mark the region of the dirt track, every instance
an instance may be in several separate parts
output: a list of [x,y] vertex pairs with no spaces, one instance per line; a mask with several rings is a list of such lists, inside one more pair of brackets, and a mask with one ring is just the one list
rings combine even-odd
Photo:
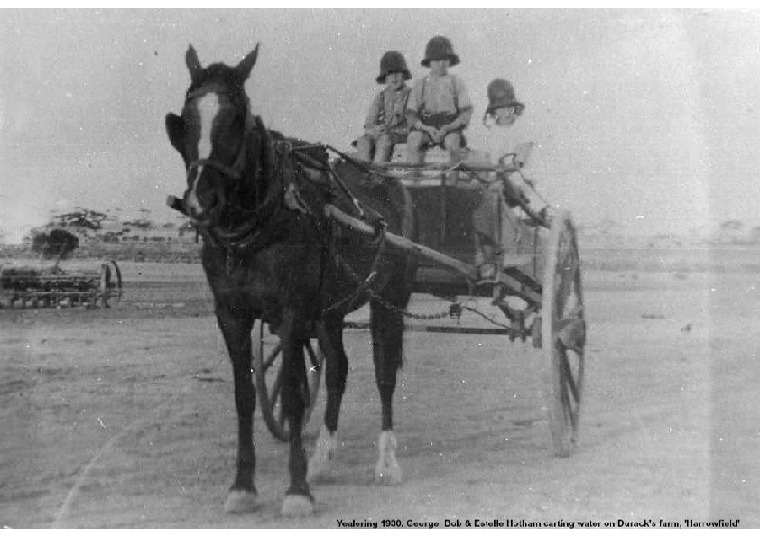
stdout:
[[[318,511],[312,519],[282,520],[279,513],[287,478],[286,445],[273,440],[256,411],[258,513],[242,516],[224,515],[222,506],[234,473],[235,425],[231,372],[211,311],[210,299],[198,265],[127,264],[126,301],[109,311],[0,311],[0,524],[12,527],[336,527],[337,521],[395,519],[443,523],[444,519],[475,520],[633,522],[739,520],[740,527],[760,527],[760,411],[758,407],[760,337],[758,275],[686,275],[597,272],[586,274],[586,301],[590,325],[580,447],[571,459],[554,459],[542,406],[542,355],[529,345],[494,337],[407,333],[405,362],[396,396],[395,419],[405,483],[398,487],[377,487],[372,483],[380,416],[366,331],[348,331],[345,339],[352,362],[340,427],[341,444],[334,473],[313,486]],[[416,295],[411,308],[416,311],[439,311],[444,304]],[[323,404],[308,427],[307,446],[312,447]]]

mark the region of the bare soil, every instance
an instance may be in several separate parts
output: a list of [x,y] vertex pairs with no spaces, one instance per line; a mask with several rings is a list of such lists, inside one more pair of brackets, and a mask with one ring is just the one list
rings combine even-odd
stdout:
[[[399,460],[406,477],[398,487],[375,486],[373,478],[380,413],[367,331],[348,330],[345,338],[352,365],[340,423],[340,446],[332,473],[313,486],[317,513],[309,519],[284,520],[279,513],[287,482],[287,445],[273,439],[257,410],[255,429],[259,507],[253,515],[224,515],[223,502],[234,475],[236,428],[231,370],[212,311],[211,299],[199,266],[125,263],[125,300],[109,310],[54,310],[0,311],[0,525],[19,528],[78,527],[88,528],[337,527],[337,520],[438,522],[494,519],[533,522],[666,522],[739,520],[739,527],[760,527],[760,412],[758,405],[760,334],[760,277],[756,274],[587,272],[585,286],[589,327],[580,445],[572,458],[554,458],[545,413],[544,357],[531,345],[501,337],[407,332],[405,364],[396,393],[395,416]],[[447,304],[424,295],[415,295],[410,309],[419,312],[440,312]],[[323,408],[322,402],[307,429],[307,448],[312,448]],[[465,315],[462,322],[485,327],[483,319]]]

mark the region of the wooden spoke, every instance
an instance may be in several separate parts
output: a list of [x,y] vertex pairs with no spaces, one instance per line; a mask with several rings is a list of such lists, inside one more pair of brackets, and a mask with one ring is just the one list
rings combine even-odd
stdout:
[[575,403],[577,404],[580,400],[580,396],[568,359],[567,354],[563,352],[561,355],[561,366],[562,370],[561,372],[563,380],[566,384],[567,388],[569,389]]
[[[274,437],[282,441],[289,441],[288,425],[281,402],[283,378],[282,357],[282,348],[278,337],[274,335],[265,338],[266,325],[258,319],[254,324],[252,332],[252,346],[254,379],[259,405],[266,425]],[[307,424],[318,395],[320,384],[319,379],[322,365],[324,361],[324,355],[319,349],[316,353],[308,341],[304,346],[307,351],[306,365],[310,391],[310,404],[304,415],[303,426]]]
[[271,351],[269,355],[263,362],[264,371],[268,370],[279,357],[281,350],[281,346],[278,342]]

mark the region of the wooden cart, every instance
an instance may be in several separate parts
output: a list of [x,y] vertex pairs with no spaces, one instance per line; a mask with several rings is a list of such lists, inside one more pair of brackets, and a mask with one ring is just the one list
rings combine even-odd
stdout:
[[[431,325],[410,328],[427,331],[507,335],[511,340],[531,338],[534,346],[542,349],[550,374],[548,393],[549,420],[555,455],[569,457],[577,443],[584,373],[584,354],[586,329],[579,252],[575,228],[570,213],[554,211],[545,204],[535,204],[531,184],[522,177],[520,165],[497,166],[465,160],[454,167],[448,162],[429,163],[418,165],[400,162],[372,166],[376,172],[395,177],[410,190],[414,204],[415,234],[410,239],[388,233],[385,238],[390,246],[418,255],[419,265],[414,291],[451,300],[450,317],[458,317],[462,308],[456,297],[488,297],[505,315],[508,323],[494,323],[494,328],[467,328],[455,323],[450,326]],[[253,352],[256,388],[266,425],[278,439],[287,440],[286,422],[278,402],[281,389],[280,350],[276,335],[270,334],[267,326],[257,321],[253,334]],[[520,235],[499,232],[501,247],[487,263],[477,263],[470,214],[486,188],[497,189],[499,196],[496,230],[504,230],[506,222]],[[313,402],[319,389],[320,365],[324,358],[315,342],[306,347],[309,364],[309,379]],[[325,214],[339,224],[369,235],[376,233],[376,229],[328,204]],[[347,323],[348,328],[365,328],[365,323]],[[523,308],[515,309],[509,304],[516,297]]]

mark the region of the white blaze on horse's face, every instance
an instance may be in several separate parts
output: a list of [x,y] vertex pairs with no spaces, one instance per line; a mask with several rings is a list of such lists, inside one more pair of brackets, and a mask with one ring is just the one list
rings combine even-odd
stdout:
[[200,117],[200,133],[198,145],[198,159],[206,159],[210,157],[212,147],[211,138],[213,122],[219,112],[220,108],[219,96],[215,92],[210,92],[198,100],[198,110]]
[[[197,110],[199,118],[199,127],[198,152],[197,156],[198,160],[209,159],[212,151],[212,131],[215,120],[219,113],[221,107],[218,94],[214,92],[209,92],[197,100]],[[196,214],[200,214],[203,210],[199,201],[197,191],[198,182],[203,172],[204,165],[199,165],[196,171],[195,179],[190,187],[186,202],[189,209]]]

